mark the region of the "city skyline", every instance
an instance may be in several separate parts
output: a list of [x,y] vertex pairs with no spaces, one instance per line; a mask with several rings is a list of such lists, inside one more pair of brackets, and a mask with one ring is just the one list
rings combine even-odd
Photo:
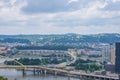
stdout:
[[0,34],[61,34],[70,33],[85,34],[89,34],[108,33],[120,33],[120,22],[119,24],[120,18],[120,8],[119,10],[120,4],[120,0],[76,0],[50,0],[52,1],[46,0],[35,0],[37,1],[31,0],[0,0]]

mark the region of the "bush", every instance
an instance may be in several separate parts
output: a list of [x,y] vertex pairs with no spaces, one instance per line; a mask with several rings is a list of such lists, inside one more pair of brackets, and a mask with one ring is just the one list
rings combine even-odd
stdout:
[[9,79],[2,77],[4,76],[0,76],[0,80],[7,80]]

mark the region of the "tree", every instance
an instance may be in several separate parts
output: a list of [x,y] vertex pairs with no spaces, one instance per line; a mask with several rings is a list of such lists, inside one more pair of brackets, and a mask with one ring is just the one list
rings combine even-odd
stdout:
[[7,80],[9,79],[2,77],[4,76],[0,76],[0,80]]

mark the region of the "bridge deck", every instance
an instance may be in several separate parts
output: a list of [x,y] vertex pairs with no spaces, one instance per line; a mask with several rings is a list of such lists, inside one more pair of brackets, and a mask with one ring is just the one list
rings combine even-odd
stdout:
[[40,66],[0,66],[0,69],[28,69],[26,70],[33,69],[39,69],[53,71],[63,73],[74,75],[83,76],[87,76],[99,78],[106,78],[116,80],[120,79],[117,77],[104,76],[100,75],[91,74],[83,73],[72,71],[68,71],[60,69],[52,68]]

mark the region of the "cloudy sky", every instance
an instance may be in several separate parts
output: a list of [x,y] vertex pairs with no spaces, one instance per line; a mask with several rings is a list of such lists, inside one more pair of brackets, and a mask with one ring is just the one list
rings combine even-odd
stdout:
[[72,33],[87,34],[106,33],[120,33],[120,0],[0,0],[0,34],[55,34]]

